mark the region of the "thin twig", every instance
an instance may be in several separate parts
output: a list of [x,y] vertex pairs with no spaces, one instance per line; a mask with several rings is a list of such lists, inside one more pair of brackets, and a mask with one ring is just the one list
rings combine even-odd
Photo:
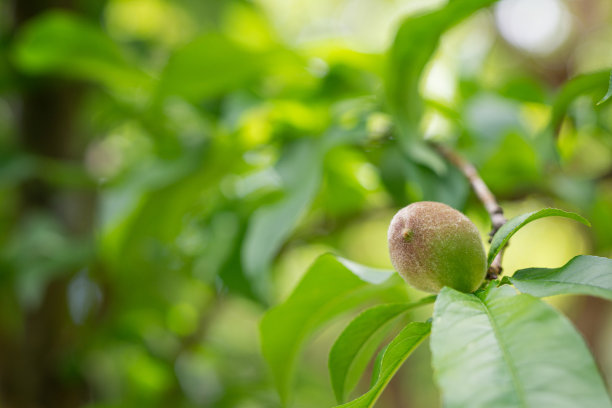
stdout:
[[[461,171],[465,175],[477,197],[482,202],[490,217],[492,224],[489,241],[490,243],[493,236],[507,221],[503,214],[503,210],[490,190],[484,182],[473,165],[455,152],[446,147],[439,144],[433,144],[434,148],[444,157]],[[501,265],[503,253],[503,248],[495,258],[488,270],[487,279],[496,279],[501,275],[502,269]]]

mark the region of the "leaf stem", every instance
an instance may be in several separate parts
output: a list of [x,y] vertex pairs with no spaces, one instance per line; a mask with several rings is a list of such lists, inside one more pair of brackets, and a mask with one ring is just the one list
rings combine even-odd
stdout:
[[[491,230],[489,234],[489,243],[501,226],[505,224],[507,220],[504,215],[502,207],[499,205],[495,197],[486,184],[480,176],[474,165],[454,151],[440,144],[434,143],[433,146],[441,156],[445,158],[460,170],[468,180],[475,194],[482,203],[489,214],[492,224]],[[502,262],[503,250],[498,253],[487,272],[487,279],[491,280],[496,279],[502,274]]]

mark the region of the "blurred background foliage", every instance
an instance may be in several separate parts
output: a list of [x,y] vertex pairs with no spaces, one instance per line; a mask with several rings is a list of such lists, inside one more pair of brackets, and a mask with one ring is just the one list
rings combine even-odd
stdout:
[[[389,267],[385,230],[395,210],[415,200],[443,201],[469,214],[486,237],[490,222],[460,173],[437,156],[427,141],[449,144],[475,164],[510,216],[550,205],[576,211],[591,219],[592,230],[561,219],[544,219],[517,234],[504,257],[505,273],[529,266],[559,266],[578,252],[612,256],[612,114],[609,103],[595,104],[606,93],[612,59],[612,6],[608,0],[501,0],[467,0],[435,1],[405,0],[0,0],[0,407],[270,407],[281,406],[259,351],[258,322],[265,310],[285,298],[314,259],[328,250],[373,267]],[[587,297],[552,300],[573,319],[591,347],[608,382],[612,385],[612,314],[607,304]],[[296,407],[326,407],[334,404],[325,364],[329,346],[346,320],[341,320],[318,336],[300,367],[294,401]],[[422,348],[393,381],[379,403],[381,407],[438,406],[426,348]],[[423,296],[401,286],[401,299]]]

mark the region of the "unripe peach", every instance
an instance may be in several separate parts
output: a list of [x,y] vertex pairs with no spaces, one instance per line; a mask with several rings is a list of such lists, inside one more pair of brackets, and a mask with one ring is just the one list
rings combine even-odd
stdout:
[[399,211],[392,219],[388,232],[388,241],[391,261],[394,267],[405,280],[409,284],[417,289],[428,292],[437,293],[445,286],[464,292],[473,292],[481,285],[486,273],[486,256],[480,235],[475,225],[462,213],[442,203],[425,201],[411,204]]

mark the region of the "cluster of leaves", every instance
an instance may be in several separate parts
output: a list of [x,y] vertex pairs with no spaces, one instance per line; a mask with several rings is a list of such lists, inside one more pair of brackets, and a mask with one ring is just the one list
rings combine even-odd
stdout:
[[[369,363],[399,317],[416,307],[435,302],[433,318],[423,323],[409,322],[378,354],[372,375],[371,387],[364,395],[338,407],[372,408],[386,385],[416,347],[431,334],[432,363],[445,406],[453,407],[516,406],[526,407],[546,405],[564,407],[582,406],[603,407],[612,406],[603,381],[583,339],[559,312],[537,298],[563,294],[586,294],[612,300],[612,259],[592,256],[576,256],[565,265],[557,269],[534,268],[517,271],[511,278],[490,282],[472,295],[445,288],[438,294],[413,303],[380,304],[367,309],[352,320],[336,340],[329,354],[330,379],[338,402],[342,403],[357,384]],[[340,313],[355,307],[349,300],[368,292],[383,295],[393,285],[390,278],[394,271],[370,271],[364,276],[364,267],[325,254],[315,262],[287,301],[268,312],[261,323],[261,333],[263,352],[272,369],[281,398],[288,402],[293,367],[304,341],[325,323]],[[560,216],[577,220],[589,226],[588,221],[576,214],[554,209],[545,209],[513,218],[494,235],[488,255],[489,265],[513,234],[530,222],[547,216]],[[319,290],[321,286],[335,289],[327,292]],[[372,275],[381,283],[373,282]]]
[[[433,320],[423,323],[408,323],[379,353],[374,366],[370,388],[366,393],[341,407],[372,407],[392,377],[412,351],[432,332],[431,349],[436,379],[442,391],[444,406],[454,407],[477,406],[612,406],[606,387],[582,338],[559,312],[535,298],[563,294],[584,294],[612,299],[612,259],[578,255],[564,266],[556,269],[533,268],[518,271],[512,278],[492,282],[474,294],[465,294],[446,287],[437,297],[424,298],[415,303],[397,303],[377,305],[360,313],[338,337],[329,354],[330,379],[338,402],[342,403],[357,384],[365,369],[392,327],[391,323],[415,307],[435,301]],[[349,300],[355,293],[355,283],[345,286],[342,281],[352,274],[360,276],[362,267],[325,255],[315,262],[287,301],[267,313],[261,324],[262,349],[273,373],[282,402],[288,403],[295,360],[305,339],[338,314],[355,307]],[[387,81],[390,104],[401,139],[408,144],[407,153],[422,152],[412,140],[418,132],[414,127],[422,113],[422,105],[417,86],[421,71],[435,49],[441,33],[457,21],[492,2],[466,1],[452,3],[434,13],[406,20],[400,28],[390,53],[391,71]],[[606,71],[575,78],[566,84],[553,104],[550,124],[538,137],[539,155],[554,162],[558,153],[551,143],[573,99],[593,88],[605,89],[602,82],[610,76]],[[590,225],[582,216],[554,209],[546,209],[511,219],[493,236],[488,256],[489,265],[515,232],[531,221],[548,216],[564,216]],[[391,283],[386,280],[376,288],[368,288],[383,297]],[[427,155],[409,158],[417,162],[426,157],[424,162],[434,171],[436,163]],[[359,293],[373,285],[362,279]],[[319,286],[335,288],[333,294],[319,291]],[[340,269],[347,276],[326,273],[333,268]],[[419,34],[418,52],[410,47],[417,47],[413,40]],[[376,271],[379,277],[386,277],[389,271]],[[609,91],[597,104],[605,102],[609,97]],[[521,293],[505,285],[514,285]]]
[[[270,271],[274,259],[305,214],[312,208],[325,208],[325,216],[358,214],[364,207],[370,190],[357,180],[353,171],[369,164],[362,147],[381,136],[367,129],[367,120],[380,106],[373,96],[381,73],[381,57],[339,48],[298,52],[282,42],[257,6],[240,2],[190,2],[166,6],[179,15],[205,16],[195,34],[169,47],[163,44],[164,37],[123,39],[110,35],[112,10],[124,7],[120,1],[108,3],[105,28],[94,18],[59,10],[44,12],[20,27],[1,57],[10,63],[2,84],[7,101],[18,103],[22,95],[76,84],[86,90],[76,120],[77,136],[70,150],[86,149],[76,161],[34,155],[21,145],[18,113],[9,114],[7,129],[3,128],[0,173],[3,191],[9,199],[1,203],[2,269],[0,276],[0,333],[10,342],[24,345],[31,312],[46,306],[50,286],[66,285],[56,301],[59,310],[48,330],[75,334],[54,344],[57,349],[48,369],[36,370],[43,376],[52,371],[67,388],[86,382],[95,402],[165,407],[168,400],[233,407],[253,399],[269,407],[270,391],[254,398],[253,389],[269,390],[254,338],[259,311],[271,300]],[[94,195],[93,231],[70,231],[53,212],[20,213],[20,188],[31,179],[41,180],[58,191],[58,202],[84,193]],[[228,318],[240,299],[250,299],[245,318],[252,321],[253,332]],[[315,56],[326,56],[323,75],[310,67]],[[169,12],[161,25],[177,24]],[[34,335],[53,338],[53,332]],[[54,383],[45,377],[40,383]]]
[[[469,185],[459,172],[435,154],[420,135],[426,118],[436,115],[449,123],[450,130],[442,135],[481,168],[488,184],[503,198],[522,197],[528,190],[559,199],[587,214],[594,223],[596,251],[610,250],[612,243],[607,227],[612,221],[612,190],[592,172],[566,172],[582,155],[572,150],[574,136],[595,124],[596,132],[587,138],[590,147],[604,144],[610,116],[608,103],[594,109],[608,85],[609,71],[577,76],[556,92],[528,69],[486,84],[481,78],[482,70],[460,75],[456,104],[424,98],[419,86],[447,31],[494,0],[454,0],[438,10],[402,21],[389,53],[364,53],[335,43],[295,46],[281,38],[258,6],[244,1],[110,1],[89,13],[49,10],[12,29],[2,17],[2,45],[0,49],[0,188],[5,198],[0,205],[0,360],[10,361],[11,344],[28,345],[27,336],[57,338],[48,368],[33,371],[68,388],[85,382],[94,402],[140,406],[167,406],[170,401],[230,408],[245,403],[274,405],[258,350],[246,321],[257,321],[266,306],[277,301],[273,271],[278,256],[300,241],[339,248],[341,228],[381,208],[402,206],[415,200],[435,200],[463,210],[469,205]],[[263,328],[288,306],[303,313],[276,324],[291,330],[291,343],[265,343],[279,354],[265,352],[284,400],[289,388],[289,370],[299,343],[332,317],[371,301],[394,302],[363,314],[363,326],[373,318],[391,324],[413,307],[397,277],[325,255],[315,263],[288,301],[268,313]],[[69,149],[78,160],[32,154],[20,141],[20,103],[48,90],[81,91],[76,118],[59,118],[73,124],[75,136]],[[22,188],[33,180],[56,192],[51,204],[67,214],[75,209],[73,197],[89,196],[92,229],[74,231],[54,212],[21,210]],[[341,345],[334,349],[334,388],[341,400],[355,384],[383,334],[365,335],[358,326],[342,338],[360,336],[368,345],[349,356]],[[399,364],[429,331],[429,323],[410,324],[380,358],[379,370],[367,400],[373,402]],[[520,119],[525,106],[552,110],[547,128],[534,130]],[[31,320],[42,310],[58,314],[47,319],[47,332],[30,334]],[[567,132],[560,165],[551,138],[563,122]],[[148,26],[135,17],[139,3],[148,6]],[[497,116],[490,119],[485,107],[497,106]],[[232,320],[235,309],[245,315]]]

